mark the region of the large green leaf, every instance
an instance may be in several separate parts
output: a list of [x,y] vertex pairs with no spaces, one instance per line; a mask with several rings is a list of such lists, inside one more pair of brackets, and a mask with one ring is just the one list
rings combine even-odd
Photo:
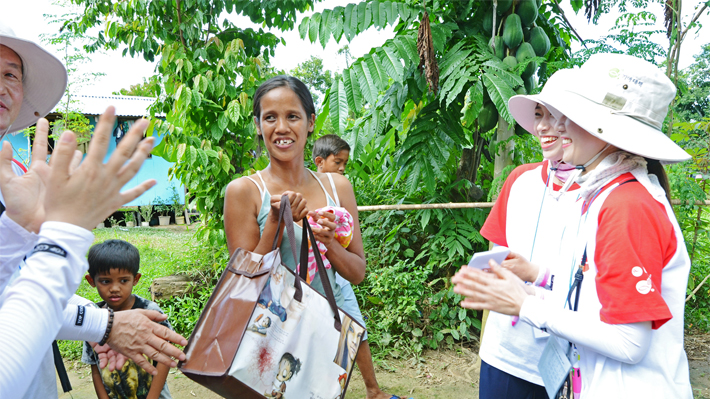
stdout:
[[374,54],[366,54],[362,57],[366,64],[371,75],[378,92],[384,89],[386,85],[388,80],[386,76],[382,76],[383,71],[379,67],[379,62],[374,58]]
[[347,99],[349,107],[354,110],[359,110],[362,106],[362,97],[361,93],[359,89],[359,85],[356,74],[353,68],[343,70],[343,81]]
[[331,23],[330,25],[331,10],[325,9],[322,13],[321,17],[319,33],[318,32],[321,45],[325,48],[332,31],[328,29],[332,28]]
[[486,71],[482,76],[482,80],[492,101],[495,105],[500,115],[510,124],[514,124],[515,122],[508,109],[507,103],[510,98],[516,94],[514,90],[502,79],[493,73]]
[[334,80],[330,90],[330,96],[329,107],[331,122],[335,130],[335,133],[342,136],[347,126],[348,110],[348,104],[343,81],[338,77]]
[[355,11],[355,4],[349,3],[345,8],[343,12],[344,21],[343,28],[345,37],[349,41],[351,40],[354,34],[353,30],[351,29],[352,23],[353,14]]
[[[377,89],[374,84],[373,79],[371,75],[368,67],[365,62],[359,62],[354,64],[352,69],[356,72],[358,78],[359,88],[362,94],[364,99],[369,103],[374,105],[377,97]],[[351,76],[352,79],[352,73]]]
[[318,37],[321,17],[321,13],[316,13],[311,16],[309,30],[309,39],[311,43],[315,43]]
[[357,29],[358,33],[363,31],[367,28],[367,24],[368,20],[371,20],[371,16],[367,8],[368,3],[362,2],[357,5],[358,20]]
[[400,58],[396,54],[396,50],[391,47],[387,45],[381,48],[379,52],[380,58],[385,69],[387,73],[394,81],[398,82],[402,82],[403,78],[403,70]]

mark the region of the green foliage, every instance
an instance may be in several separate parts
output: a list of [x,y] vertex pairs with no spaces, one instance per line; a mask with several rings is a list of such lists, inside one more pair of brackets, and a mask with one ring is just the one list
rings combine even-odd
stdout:
[[118,92],[114,92],[111,94],[118,95],[130,96],[151,97],[158,97],[163,91],[159,76],[155,75],[148,78],[143,78],[143,82],[135,85],[131,85],[128,89],[122,89]]
[[215,248],[221,247],[225,241],[223,230],[223,205],[226,186],[232,179],[266,161],[257,151],[258,141],[251,114],[253,94],[259,85],[274,74],[267,62],[276,45],[282,41],[277,36],[262,29],[242,29],[223,16],[228,14],[245,16],[255,23],[286,30],[294,28],[297,13],[312,8],[313,0],[272,1],[204,0],[173,2],[162,0],[132,1],[113,1],[71,0],[84,7],[83,14],[65,22],[65,28],[82,33],[96,26],[104,27],[87,47],[90,52],[101,48],[123,49],[123,55],[141,56],[150,62],[159,57],[157,71],[164,90],[151,109],[152,114],[165,113],[165,120],[152,120],[147,134],[161,137],[162,141],[153,153],[175,162],[168,175],[177,179],[188,189],[203,220],[197,234]]
[[153,205],[141,205],[139,209],[139,212],[141,216],[142,221],[145,222],[149,222],[154,214],[154,212]]
[[164,313],[168,314],[169,319],[174,330],[185,337],[189,337],[193,330],[214,288],[215,282],[211,284],[201,286],[196,293],[188,294],[181,297],[175,297],[158,302]]
[[330,70],[324,70],[322,58],[315,56],[311,56],[311,58],[299,64],[297,67],[290,71],[290,75],[298,78],[303,81],[310,90],[314,98],[315,104],[322,104],[322,99],[328,89],[333,83],[333,78]]
[[[453,210],[428,210],[416,212],[392,211],[378,211],[366,215],[361,214],[368,269],[365,282],[354,288],[364,313],[368,316],[368,332],[371,342],[394,356],[416,355],[426,348],[451,347],[455,341],[470,342],[481,327],[477,312],[464,310],[457,305],[463,299],[453,293],[449,279],[472,252],[482,250],[485,246],[484,240],[477,231],[487,212],[479,209]],[[369,179],[353,178],[358,202],[364,204],[400,201],[408,203],[418,203],[429,200],[420,195],[401,197],[404,193],[402,184],[389,185],[391,175],[385,174],[369,175]],[[443,193],[462,188],[453,182],[445,186],[438,186],[437,191]],[[445,199],[441,196],[429,199],[433,202],[440,202]]]

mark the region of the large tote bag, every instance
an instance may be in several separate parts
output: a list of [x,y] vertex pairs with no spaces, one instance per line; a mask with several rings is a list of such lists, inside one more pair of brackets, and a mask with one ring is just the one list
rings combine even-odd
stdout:
[[[326,295],[322,295],[305,282],[309,237],[316,242],[308,222],[304,220],[301,253],[301,276],[297,275],[281,263],[276,235],[272,252],[262,256],[240,249],[235,251],[205,307],[185,349],[187,359],[179,364],[179,369],[190,378],[226,398],[316,398],[325,399],[344,398],[354,362],[365,328],[336,306],[335,298],[320,256],[315,256],[319,273]],[[284,196],[281,201],[278,232],[283,221],[296,260],[293,220],[288,197]]]

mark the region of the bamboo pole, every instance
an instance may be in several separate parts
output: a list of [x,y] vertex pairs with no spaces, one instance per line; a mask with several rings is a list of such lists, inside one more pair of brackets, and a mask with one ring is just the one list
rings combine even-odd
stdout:
[[[380,211],[399,210],[415,210],[438,209],[462,209],[485,208],[492,208],[496,202],[474,202],[472,203],[442,203],[420,204],[400,204],[378,205],[374,205],[358,206],[358,212]],[[693,205],[702,206],[710,206],[710,201],[706,200],[707,201],[696,201]],[[671,199],[671,205],[681,205],[681,200],[677,199]]]

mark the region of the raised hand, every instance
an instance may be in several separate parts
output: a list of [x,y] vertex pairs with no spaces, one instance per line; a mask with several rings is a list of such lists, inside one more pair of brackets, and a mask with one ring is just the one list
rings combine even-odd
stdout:
[[153,138],[141,139],[148,124],[148,120],[140,120],[135,123],[110,157],[107,163],[103,163],[108,147],[115,118],[115,108],[109,107],[101,117],[97,125],[86,157],[78,167],[72,171],[72,165],[76,148],[75,134],[69,131],[63,133],[58,142],[49,164],[49,173],[45,183],[46,191],[44,207],[46,214],[46,221],[59,221],[73,224],[90,230],[124,204],[136,198],[157,183],[154,179],[147,180],[133,188],[121,193],[121,188],[137,173],[153,146]]
[[45,211],[44,207],[45,197],[45,182],[49,174],[49,168],[46,162],[48,139],[48,121],[42,117],[37,124],[35,137],[32,150],[32,160],[28,172],[20,177],[13,172],[11,165],[13,159],[11,146],[9,142],[5,142],[0,153],[0,190],[3,194],[7,216],[28,231],[37,233],[45,219]]

